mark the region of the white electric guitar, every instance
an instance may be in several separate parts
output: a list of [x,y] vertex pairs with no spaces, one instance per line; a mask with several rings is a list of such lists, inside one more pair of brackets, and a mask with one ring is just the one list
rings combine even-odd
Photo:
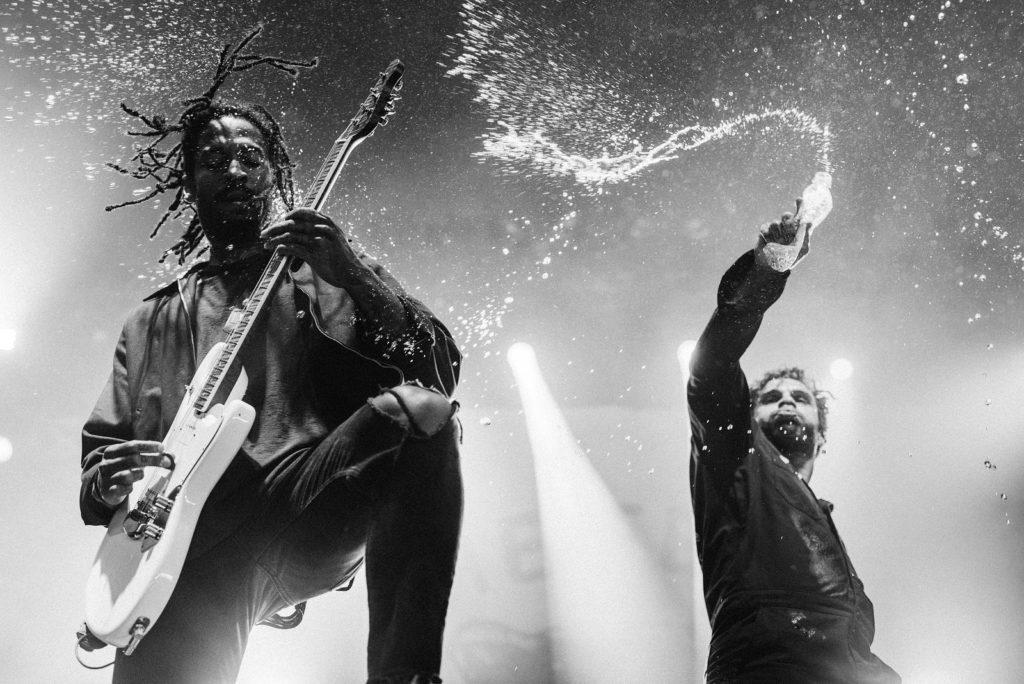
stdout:
[[[212,403],[227,391],[225,380],[247,336],[292,259],[276,249],[231,332],[206,355],[185,392],[181,406],[163,442],[165,452],[174,456],[174,469],[148,467],[110,523],[91,570],[86,589],[86,626],[92,635],[130,655],[161,614],[179,578],[203,504],[245,440],[254,420],[254,409],[243,401],[248,381],[243,367],[223,403]],[[353,119],[332,146],[301,206],[319,211],[351,152],[393,113],[404,65],[395,59],[380,76]]]

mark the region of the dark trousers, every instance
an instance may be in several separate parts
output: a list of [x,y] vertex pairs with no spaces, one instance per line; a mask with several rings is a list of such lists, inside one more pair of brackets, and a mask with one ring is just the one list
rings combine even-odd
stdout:
[[713,632],[706,680],[707,684],[826,684],[901,684],[900,676],[870,651],[871,637],[860,628],[858,621],[851,612],[810,606],[794,595],[792,603],[800,608],[771,605],[753,606],[733,619],[716,620],[717,630]]
[[113,684],[206,684],[235,682],[250,630],[260,621],[286,607],[324,593],[353,576],[365,558],[369,611],[368,673],[371,681],[399,681],[415,673],[429,675],[439,673],[444,622],[453,578],[462,513],[463,495],[458,453],[459,427],[455,418],[430,439],[411,437],[395,422],[365,405],[313,449],[293,454],[262,477],[259,486],[260,508],[223,542],[210,551],[187,562],[165,610],[131,656],[117,652]]

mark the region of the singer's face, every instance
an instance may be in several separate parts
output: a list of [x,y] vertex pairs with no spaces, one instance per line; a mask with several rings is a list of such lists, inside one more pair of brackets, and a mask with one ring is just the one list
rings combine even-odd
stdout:
[[204,231],[211,242],[242,246],[258,238],[260,228],[268,213],[274,184],[273,173],[268,157],[266,142],[258,129],[246,119],[235,116],[223,116],[210,121],[198,140],[196,159],[192,177],[192,192]]

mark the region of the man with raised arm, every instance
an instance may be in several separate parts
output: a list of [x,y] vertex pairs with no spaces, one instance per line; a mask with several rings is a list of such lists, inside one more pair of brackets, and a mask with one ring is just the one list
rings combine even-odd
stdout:
[[237,49],[223,54],[216,84],[205,96],[192,100],[176,124],[131,112],[160,134],[180,141],[180,154],[165,154],[153,145],[135,158],[141,171],[170,179],[161,187],[179,191],[171,209],[184,201],[194,207],[195,217],[173,251],[184,259],[205,235],[211,256],[147,299],[128,318],[117,346],[111,377],[84,429],[80,505],[85,523],[105,526],[148,466],[174,468],[173,454],[164,454],[162,441],[200,359],[229,329],[276,247],[296,259],[240,349],[240,362],[249,376],[245,401],[255,409],[255,422],[241,448],[206,501],[183,568],[167,606],[130,655],[117,651],[113,681],[122,684],[201,684],[235,682],[250,630],[262,621],[283,626],[278,612],[351,582],[365,558],[369,612],[368,674],[371,684],[438,683],[443,629],[454,572],[463,501],[452,393],[458,380],[460,353],[446,328],[378,263],[354,251],[339,225],[324,213],[298,208],[275,220],[271,210],[275,200],[291,208],[291,168],[278,125],[264,108],[223,102],[212,97],[223,77],[255,61],[274,62],[274,58],[239,56]]
[[790,213],[761,230],[756,249],[746,253],[727,271],[719,286],[717,308],[693,351],[688,393],[692,434],[690,476],[698,553],[704,577],[704,594],[713,631],[706,677],[708,684],[741,683],[802,684],[894,684],[901,678],[870,650],[874,632],[873,610],[830,516],[833,504],[816,498],[808,484],[825,439],[827,409],[823,395],[799,368],[783,368],[767,374],[751,389],[738,362],[754,337],[768,308],[780,297],[791,272],[774,270],[772,254],[799,241],[800,257],[808,252],[808,225],[802,231]]

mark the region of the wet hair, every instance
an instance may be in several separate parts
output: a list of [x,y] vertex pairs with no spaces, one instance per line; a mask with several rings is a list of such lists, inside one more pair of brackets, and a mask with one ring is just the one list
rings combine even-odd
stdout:
[[768,383],[774,380],[786,378],[795,380],[805,385],[810,391],[816,402],[819,422],[819,432],[824,440],[827,429],[827,417],[829,409],[828,403],[832,396],[830,392],[819,389],[813,380],[803,369],[796,367],[782,367],[765,373],[750,390],[752,408],[756,405],[759,397],[763,392]]
[[[183,100],[184,109],[173,124],[163,115],[144,115],[122,103],[121,107],[124,112],[144,123],[148,130],[128,131],[129,135],[150,139],[147,145],[136,145],[136,153],[130,160],[131,169],[111,163],[109,167],[124,175],[154,184],[149,192],[138,198],[106,207],[107,211],[148,201],[168,192],[173,193],[173,198],[150,234],[150,238],[155,237],[165,222],[192,213],[183,235],[160,258],[161,263],[171,254],[176,255],[179,266],[198,247],[204,235],[189,192],[199,137],[211,121],[222,116],[237,116],[251,123],[263,135],[279,196],[289,210],[294,202],[292,168],[281,129],[272,115],[262,106],[226,102],[215,99],[217,92],[231,74],[244,71],[263,65],[297,76],[300,70],[317,66],[317,59],[302,62],[241,52],[264,30],[260,24],[236,45],[226,44],[222,50],[213,83],[201,96]],[[166,140],[177,136],[179,141],[168,149],[162,148]]]

